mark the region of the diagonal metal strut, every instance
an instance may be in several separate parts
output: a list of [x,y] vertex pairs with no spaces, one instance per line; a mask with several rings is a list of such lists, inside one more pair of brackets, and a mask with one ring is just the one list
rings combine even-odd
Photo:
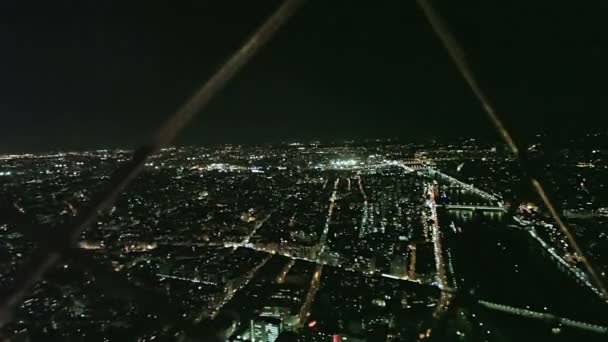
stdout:
[[603,295],[604,299],[608,299],[608,292],[604,283],[589,260],[587,258],[571,232],[559,215],[555,207],[541,184],[530,172],[525,159],[520,149],[486,95],[481,89],[473,72],[466,60],[465,55],[463,50],[450,32],[444,21],[434,9],[429,0],[417,0],[418,4],[424,13],[428,21],[446,49],[449,55],[483,107],[484,110],[501,137],[510,149],[514,156],[518,159],[527,178],[534,190],[539,196],[549,212],[551,216],[568,240],[570,245],[581,259],[587,271],[591,276],[594,282]]

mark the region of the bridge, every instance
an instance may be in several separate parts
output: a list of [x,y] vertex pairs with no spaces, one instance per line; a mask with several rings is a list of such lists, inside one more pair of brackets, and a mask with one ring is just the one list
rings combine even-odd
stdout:
[[446,180],[449,184],[453,184],[456,188],[465,190],[473,193],[492,203],[498,204],[496,205],[465,203],[443,204],[435,204],[436,207],[443,207],[447,209],[460,210],[483,210],[492,211],[507,212],[500,195],[490,193],[480,189],[471,184],[464,183],[456,178],[442,172],[420,161],[405,160],[400,162],[395,162],[395,164],[401,167],[408,172],[417,172],[417,173],[433,177],[434,176],[438,176]]
[[459,180],[436,169],[429,167],[421,168],[420,171],[430,176],[438,176],[443,179],[452,184],[456,185],[460,188],[471,192],[483,198],[488,201],[497,203],[502,207],[502,200],[500,195],[490,193],[480,189],[471,184],[466,183]]
[[471,204],[438,204],[435,206],[445,208],[449,210],[479,210],[494,211],[507,212],[506,208],[502,206],[475,205]]
[[608,334],[608,327],[574,320],[567,318],[561,317],[548,313],[538,312],[527,309],[512,307],[507,305],[494,303],[488,301],[480,300],[479,299],[478,304],[489,309],[506,313],[543,321],[548,322],[553,322],[561,324],[561,325],[596,333],[604,334]]

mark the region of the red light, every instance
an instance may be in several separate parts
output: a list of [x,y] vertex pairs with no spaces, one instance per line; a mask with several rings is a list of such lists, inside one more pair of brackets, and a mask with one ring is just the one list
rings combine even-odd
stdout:
[[313,321],[315,320],[311,321],[308,323],[308,327],[312,327],[311,328],[315,326],[316,326],[317,322],[318,321]]
[[337,334],[333,335],[333,342],[341,342],[342,340],[341,341],[341,336]]

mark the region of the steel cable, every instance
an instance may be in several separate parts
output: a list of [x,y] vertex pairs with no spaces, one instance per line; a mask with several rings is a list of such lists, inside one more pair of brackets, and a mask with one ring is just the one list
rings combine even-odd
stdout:
[[591,263],[585,255],[570,230],[563,221],[559,215],[555,207],[540,182],[533,176],[524,156],[522,154],[520,149],[486,95],[481,89],[473,72],[466,60],[464,52],[452,34],[443,20],[430,3],[430,0],[416,0],[420,7],[451,58],[477,98],[480,102],[485,112],[499,134],[514,155],[519,161],[523,171],[534,190],[542,200],[552,218],[566,237],[570,245],[582,262],[596,285],[600,290],[605,300],[608,299],[608,292],[602,280]]

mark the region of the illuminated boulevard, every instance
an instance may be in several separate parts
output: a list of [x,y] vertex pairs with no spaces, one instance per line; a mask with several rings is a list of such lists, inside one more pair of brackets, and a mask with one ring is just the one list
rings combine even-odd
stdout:
[[317,265],[313,274],[307,295],[303,304],[300,311],[298,318],[298,324],[301,328],[306,321],[310,315],[312,305],[315,299],[317,293],[319,289],[321,278],[321,273],[324,265]]
[[316,258],[317,262],[320,259],[324,252],[326,247],[327,237],[329,230],[331,220],[335,206],[335,202],[337,198],[338,185],[340,181],[340,178],[337,178],[334,183],[333,190],[329,202],[327,217],[319,243],[318,252]]
[[[259,269],[263,266],[271,259],[272,255],[267,255],[261,262],[242,276],[234,280],[232,286],[227,288],[226,295],[210,310],[209,317],[211,318],[215,318],[225,304],[229,302],[233,298],[235,294],[247,285],[256,274]],[[199,317],[200,320],[204,317]]]
[[[446,269],[443,256],[442,237],[438,220],[434,193],[435,193],[433,184],[428,183],[426,189],[426,198],[427,196],[426,206],[430,211],[430,217],[426,218],[426,224],[430,223],[432,234],[433,247],[435,256],[436,270],[436,281],[439,288],[443,290],[446,290],[450,288],[446,274]],[[441,291],[440,300],[437,305],[434,315],[438,318],[446,312],[451,302],[452,294],[445,291]]]

